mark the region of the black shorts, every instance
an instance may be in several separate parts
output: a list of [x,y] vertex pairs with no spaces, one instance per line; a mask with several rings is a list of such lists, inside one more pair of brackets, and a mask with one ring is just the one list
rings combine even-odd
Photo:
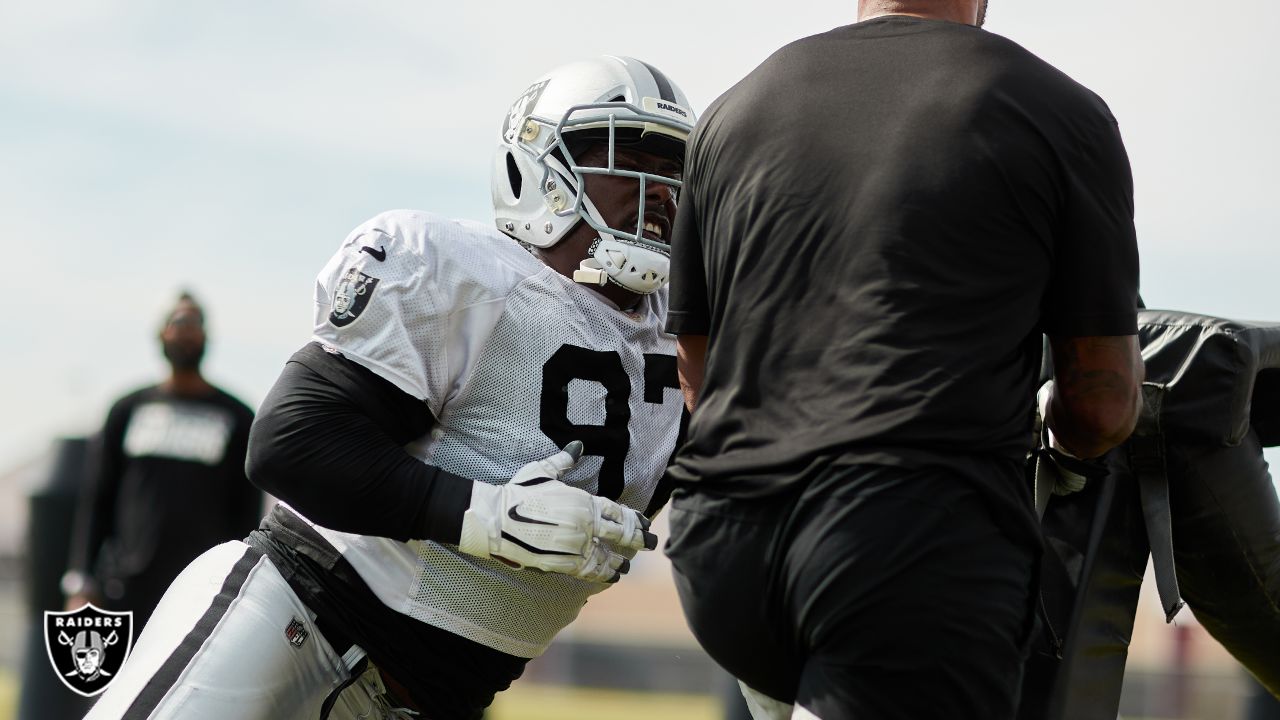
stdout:
[[915,720],[933,718],[997,720],[1014,717],[1027,643],[1033,621],[1039,549],[1014,542],[998,528],[983,498],[965,482],[941,471],[862,466],[829,469],[802,489],[776,496],[740,500],[681,488],[673,497],[667,548],[686,617],[697,639],[716,661],[749,686],[781,701],[797,703],[824,720],[899,718]]

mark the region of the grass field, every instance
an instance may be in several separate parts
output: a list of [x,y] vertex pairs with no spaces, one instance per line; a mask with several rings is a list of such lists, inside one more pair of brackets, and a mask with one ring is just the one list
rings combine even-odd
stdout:
[[[639,693],[517,683],[512,689],[500,695],[484,720],[654,720],[719,720],[721,713],[719,702],[713,697],[702,695]],[[0,669],[0,720],[15,720],[17,708],[17,677]],[[1125,720],[1144,720],[1131,717]]]
[[518,683],[508,691],[499,696],[486,716],[486,720],[651,720],[656,717],[665,720],[717,720],[721,716],[719,702],[709,695],[642,693],[561,687]]
[[16,717],[17,709],[17,678],[12,674],[0,669],[0,720],[12,720]]
[[[651,720],[656,717],[665,720],[717,720],[720,714],[718,702],[710,696],[625,692],[559,687],[517,683],[512,689],[500,695],[485,720]],[[0,670],[0,720],[15,720],[17,708],[17,677]]]

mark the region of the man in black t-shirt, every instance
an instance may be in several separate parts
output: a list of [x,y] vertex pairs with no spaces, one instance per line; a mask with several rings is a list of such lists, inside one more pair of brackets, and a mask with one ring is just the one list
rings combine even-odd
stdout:
[[244,469],[252,411],[236,398],[209,383],[199,371],[206,344],[203,310],[191,295],[183,292],[160,328],[159,340],[172,372],[162,383],[133,391],[113,404],[96,444],[93,465],[82,494],[71,567],[63,581],[69,610],[91,601],[107,609],[134,612],[135,628],[140,631],[172,580],[197,555],[219,543],[242,537],[255,528],[262,511],[262,493],[247,480]]
[[1126,438],[1137,419],[1143,371],[1134,333],[1138,272],[1130,170],[1116,122],[1101,99],[1019,46],[979,28],[986,4],[978,0],[862,1],[858,23],[787,45],[710,106],[690,139],[673,245],[669,331],[678,334],[681,382],[693,414],[688,437],[669,471],[676,484],[668,549],[690,625],[706,649],[749,688],[748,700],[806,717],[1012,717],[1029,627],[1039,535],[1021,467],[1031,439],[1042,332],[1049,335],[1057,378],[1045,401],[1054,446],[1080,458],[1097,457]]

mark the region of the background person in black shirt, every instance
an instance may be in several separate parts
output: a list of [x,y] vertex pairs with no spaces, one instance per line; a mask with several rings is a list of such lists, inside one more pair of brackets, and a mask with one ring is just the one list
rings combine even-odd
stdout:
[[252,411],[237,399],[206,381],[199,368],[206,346],[203,309],[190,294],[183,292],[166,318],[158,337],[172,372],[163,382],[132,392],[113,404],[96,445],[91,470],[83,491],[68,574],[63,579],[69,611],[91,601],[107,609],[134,612],[135,632],[143,627],[169,584],[190,561],[213,545],[243,537],[255,528],[262,512],[262,493],[247,480],[244,467]]
[[1042,333],[1049,334],[1058,380],[1046,406],[1055,445],[1078,457],[1093,458],[1126,439],[1138,416],[1143,369],[1135,337],[1138,272],[1130,168],[1115,120],[1103,100],[1014,43],[979,29],[987,4],[976,0],[859,3],[859,23],[798,41],[777,52],[707,109],[688,144],[685,183],[673,236],[669,331],[677,334],[682,385],[693,414],[688,436],[668,472],[676,483],[668,548],[690,627],[709,653],[750,688],[748,699],[803,718],[1012,718],[1030,624],[1039,537],[1022,467],[1031,437]]

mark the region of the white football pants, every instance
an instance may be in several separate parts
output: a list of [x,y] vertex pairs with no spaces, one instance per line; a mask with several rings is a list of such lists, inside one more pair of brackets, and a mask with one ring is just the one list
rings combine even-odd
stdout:
[[805,708],[797,705],[781,702],[753,689],[741,681],[737,681],[753,720],[822,720]]
[[318,720],[327,698],[347,683],[328,718],[409,717],[388,709],[376,671],[365,672],[357,681],[348,683],[365,653],[356,646],[340,657],[316,628],[313,615],[266,557],[237,540],[217,546],[194,560],[173,582],[142,633],[129,659],[84,720],[227,720]]

